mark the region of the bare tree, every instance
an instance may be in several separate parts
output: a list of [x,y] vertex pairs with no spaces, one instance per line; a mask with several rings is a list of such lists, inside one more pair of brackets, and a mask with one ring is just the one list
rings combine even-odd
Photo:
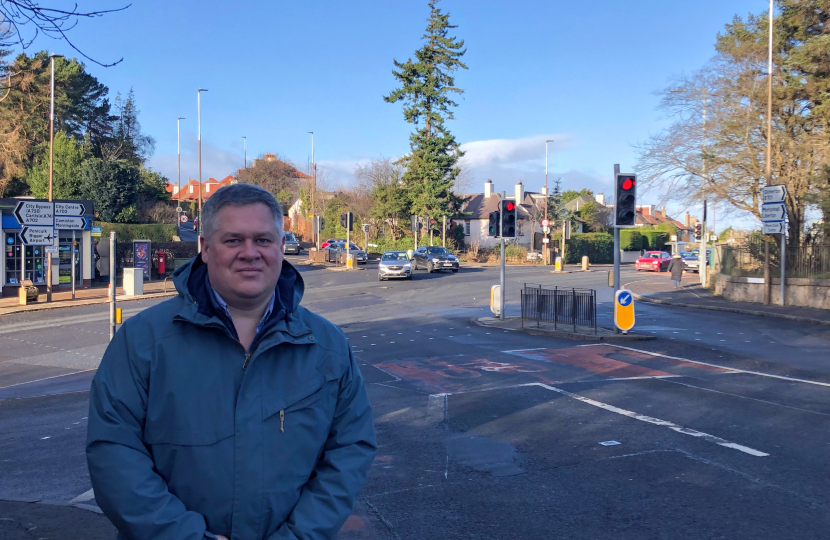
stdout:
[[59,40],[63,40],[73,49],[86,59],[104,67],[111,67],[121,62],[123,58],[109,64],[104,64],[88,56],[77,47],[66,34],[75,27],[80,19],[101,17],[107,14],[126,10],[131,4],[121,7],[107,10],[89,11],[79,10],[77,3],[69,10],[45,7],[38,0],[0,0],[0,14],[2,18],[0,34],[0,47],[20,46],[24,50],[28,48],[40,34]]

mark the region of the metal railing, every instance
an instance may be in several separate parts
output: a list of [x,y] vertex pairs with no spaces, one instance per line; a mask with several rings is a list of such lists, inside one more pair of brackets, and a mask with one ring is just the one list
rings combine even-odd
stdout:
[[525,284],[521,292],[522,328],[525,324],[525,320],[536,321],[536,326],[540,327],[541,323],[553,323],[555,331],[561,325],[572,326],[574,333],[578,326],[593,328],[595,335],[597,331],[596,291],[592,289],[562,288],[546,288],[541,285]]
[[[786,256],[786,274],[788,278],[830,278],[830,245],[822,243],[806,243],[799,246],[788,245]],[[763,240],[750,240],[746,244],[731,246],[723,246],[723,254],[720,267],[721,273],[733,276],[751,277],[755,276],[759,277],[763,276],[765,260],[765,248]],[[780,273],[780,247],[774,242],[770,242],[770,258],[769,262],[771,274],[776,278]]]

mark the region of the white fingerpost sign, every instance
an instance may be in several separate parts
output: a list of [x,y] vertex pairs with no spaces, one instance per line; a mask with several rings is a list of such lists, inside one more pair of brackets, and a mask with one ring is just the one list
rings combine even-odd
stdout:
[[762,194],[763,204],[772,203],[784,202],[787,194],[787,188],[783,185],[771,185],[763,188]]
[[54,205],[50,202],[24,201],[19,201],[13,213],[16,219],[21,226],[41,226],[52,227],[54,219]]

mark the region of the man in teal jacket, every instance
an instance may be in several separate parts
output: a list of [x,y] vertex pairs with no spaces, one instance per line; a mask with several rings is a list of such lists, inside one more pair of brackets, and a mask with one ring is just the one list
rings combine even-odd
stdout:
[[299,273],[283,257],[282,209],[266,190],[242,183],[219,189],[204,206],[202,253],[173,274],[178,296],[144,311],[125,322],[108,347],[91,387],[87,458],[96,501],[124,538],[135,540],[180,540],[333,539],[347,518],[377,450],[371,409],[363,380],[344,334],[333,324],[299,306],[305,286]]

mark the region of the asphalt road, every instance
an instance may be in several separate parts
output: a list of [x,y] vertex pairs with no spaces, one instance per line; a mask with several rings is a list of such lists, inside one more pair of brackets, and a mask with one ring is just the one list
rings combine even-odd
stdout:
[[[306,283],[305,305],[343,326],[361,366],[373,404],[380,447],[367,484],[340,538],[370,539],[433,538],[659,538],[800,539],[825,538],[830,519],[827,480],[830,475],[830,328],[762,317],[637,304],[637,331],[656,336],[657,340],[614,346],[556,339],[474,326],[470,320],[488,315],[489,287],[499,281],[497,268],[467,268],[455,275],[418,272],[413,281],[378,282],[372,265],[349,273],[299,265]],[[0,317],[0,538],[113,538],[113,528],[95,510],[83,453],[89,382],[108,340],[108,313],[103,305]],[[509,267],[506,314],[519,314],[518,288],[523,282],[598,290],[600,324],[610,326],[611,294],[604,271],[555,275],[540,267]],[[127,317],[157,302],[142,301],[121,304]],[[669,278],[623,270],[622,281]]]

